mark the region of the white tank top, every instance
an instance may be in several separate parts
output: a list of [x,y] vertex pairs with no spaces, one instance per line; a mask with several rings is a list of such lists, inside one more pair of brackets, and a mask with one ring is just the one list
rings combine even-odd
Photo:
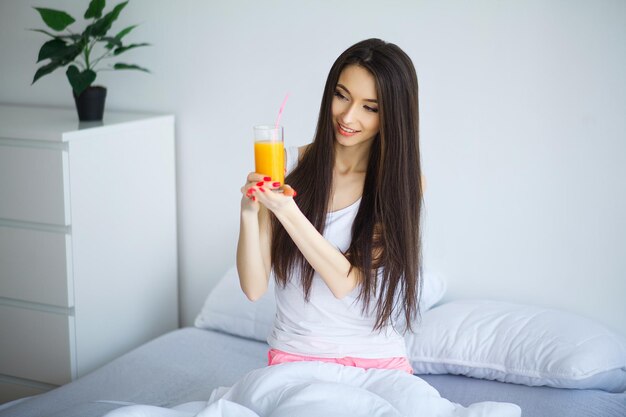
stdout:
[[[273,328],[268,338],[268,343],[272,348],[295,354],[320,357],[347,357],[372,358],[406,357],[405,339],[390,325],[380,331],[372,331],[375,321],[374,301],[370,303],[370,311],[363,314],[362,303],[357,300],[360,288],[356,288],[350,294],[341,299],[336,299],[317,272],[313,276],[309,302],[305,302],[299,276],[292,276],[285,288],[275,284],[276,312]],[[351,241],[351,228],[360,204],[360,199],[349,206],[327,214],[324,237],[342,252],[347,250]],[[287,171],[290,172],[298,162],[298,148],[287,148]],[[271,280],[276,279],[272,273]]]

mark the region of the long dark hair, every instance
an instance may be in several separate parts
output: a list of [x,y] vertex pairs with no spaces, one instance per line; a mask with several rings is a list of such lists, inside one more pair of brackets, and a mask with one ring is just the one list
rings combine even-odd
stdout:
[[[354,45],[341,54],[332,66],[325,85],[315,137],[296,167],[286,178],[286,182],[301,193],[294,197],[300,209],[319,232],[323,233],[331,196],[331,188],[333,176],[335,132],[331,107],[337,83],[342,70],[349,65],[357,65],[369,71],[375,77],[380,123],[380,130],[372,142],[360,206],[352,227],[352,240],[345,256],[360,273],[360,298],[363,302],[363,311],[369,311],[370,302],[374,297],[376,316],[374,330],[380,330],[399,316],[405,318],[407,329],[411,331],[411,323],[417,315],[421,280],[421,222],[422,200],[419,136],[418,84],[415,70],[410,58],[396,45],[377,39],[368,39]],[[277,282],[285,286],[292,272],[300,271],[305,300],[309,298],[314,271],[280,223],[273,216],[272,225],[272,262]]]

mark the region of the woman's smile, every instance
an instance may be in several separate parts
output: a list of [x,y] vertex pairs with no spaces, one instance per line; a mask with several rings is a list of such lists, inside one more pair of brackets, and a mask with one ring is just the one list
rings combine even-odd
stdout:
[[352,129],[346,127],[340,123],[337,123],[338,129],[338,133],[344,136],[349,137],[353,136],[358,133],[360,132],[360,131]]

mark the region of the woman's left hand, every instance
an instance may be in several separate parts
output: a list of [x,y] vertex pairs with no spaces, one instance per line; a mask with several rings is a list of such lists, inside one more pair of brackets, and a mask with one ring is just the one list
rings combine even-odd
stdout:
[[276,214],[288,207],[293,206],[294,202],[293,197],[298,194],[292,187],[286,184],[278,187],[269,180],[262,185],[259,182],[256,186],[249,188],[247,195],[250,197],[254,196],[258,202],[264,205],[269,210]]

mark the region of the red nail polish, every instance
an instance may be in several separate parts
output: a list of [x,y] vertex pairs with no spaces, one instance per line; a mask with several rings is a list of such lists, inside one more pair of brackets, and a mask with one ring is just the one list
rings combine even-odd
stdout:
[[256,197],[254,196],[252,196],[252,200],[255,201],[256,201]]
[[264,188],[260,187],[259,189],[261,192],[265,192]]
[[294,197],[297,196],[298,193],[294,190],[293,195]]
[[264,184],[264,182],[259,182],[255,185],[259,186],[263,186]]
[[264,176],[264,181],[271,181],[271,177],[267,176],[265,178]]
[[280,182],[274,182],[272,185],[275,187],[279,187],[281,185]]

